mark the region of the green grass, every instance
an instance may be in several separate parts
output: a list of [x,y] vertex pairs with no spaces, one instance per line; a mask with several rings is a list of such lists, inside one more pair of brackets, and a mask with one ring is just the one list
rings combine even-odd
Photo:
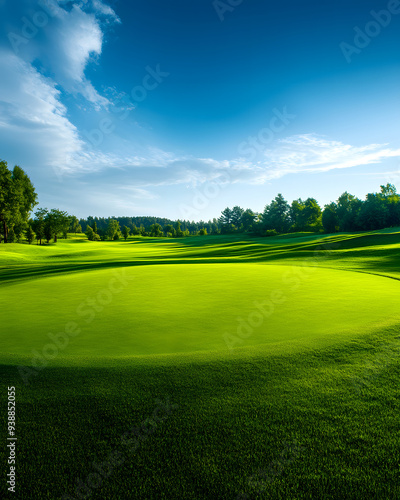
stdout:
[[[0,370],[5,402],[7,385],[17,386],[17,498],[61,499],[65,493],[75,499],[76,478],[90,483],[94,463],[109,462],[110,453],[121,451],[120,462],[98,488],[90,487],[88,498],[99,499],[147,498],[234,499],[242,492],[244,498],[313,499],[399,498],[399,394],[400,310],[398,306],[400,233],[395,230],[370,233],[324,235],[300,234],[270,238],[200,237],[177,240],[133,239],[123,242],[88,242],[76,237],[48,246],[0,245],[1,311]],[[120,440],[124,434],[153,415],[158,398],[176,405],[146,438],[142,429],[135,452]],[[35,353],[44,351],[54,355],[24,383],[17,366],[30,367]],[[52,335],[62,332],[72,322],[80,332],[60,348],[45,351]],[[265,315],[259,315],[255,302],[264,303]],[[4,463],[4,446],[0,451]]]

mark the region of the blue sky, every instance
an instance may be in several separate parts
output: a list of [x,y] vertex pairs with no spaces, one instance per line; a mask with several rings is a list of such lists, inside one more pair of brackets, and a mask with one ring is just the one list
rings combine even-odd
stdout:
[[113,1],[0,0],[0,70],[0,158],[26,169],[37,189],[41,206],[61,208],[80,217],[96,216],[152,215],[195,220],[217,217],[226,206],[239,205],[259,212],[279,191],[289,200],[314,196],[322,205],[336,199],[345,189],[360,197],[379,188],[381,183],[392,182],[400,186],[399,93],[400,1],[249,0]]

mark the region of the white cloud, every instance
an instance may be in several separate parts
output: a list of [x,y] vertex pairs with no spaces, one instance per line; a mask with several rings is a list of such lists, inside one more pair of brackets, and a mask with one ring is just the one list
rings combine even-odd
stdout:
[[[32,25],[34,32],[29,38],[22,38],[23,43],[14,44],[16,54],[26,62],[40,67],[41,72],[49,75],[67,92],[75,95],[80,94],[97,109],[110,106],[110,101],[99,93],[85,75],[85,71],[90,64],[96,64],[102,52],[105,33],[109,25],[122,22],[111,8],[98,0],[73,2],[48,0],[50,7],[45,8],[48,21],[42,27],[36,28]],[[32,7],[37,12],[42,12],[39,8],[40,4],[31,0],[25,0],[20,12],[26,15]],[[24,36],[23,26],[20,19],[14,30],[17,37]]]
[[28,164],[34,164],[57,168],[63,165],[68,165],[71,158],[75,156],[83,150],[84,144],[80,139],[76,128],[66,117],[67,110],[59,100],[60,92],[53,81],[44,77],[35,69],[10,52],[0,50],[0,66],[3,72],[0,81],[0,127],[3,149],[14,145],[14,150],[21,151],[27,155]]
[[256,164],[261,167],[260,175],[256,178],[256,182],[264,182],[270,179],[293,173],[309,173],[324,172],[335,169],[342,169],[379,163],[389,158],[400,157],[400,148],[392,149],[386,144],[372,144],[361,146],[354,146],[320,136],[316,134],[305,134],[288,137],[278,141],[275,148],[266,150],[262,161]]
[[277,179],[289,174],[325,172],[334,169],[342,169],[371,164],[376,164],[389,158],[400,157],[400,149],[391,149],[386,145],[372,144],[359,147],[348,145],[312,134],[288,137],[277,142],[276,147],[264,152],[265,159],[256,163],[247,162],[243,159],[225,160],[218,160],[210,158],[198,158],[191,155],[179,155],[156,148],[149,148],[140,155],[121,155],[84,150],[76,151],[63,173],[88,179],[94,172],[98,180],[117,175],[119,182],[137,188],[173,185],[183,185],[194,187],[215,180],[221,183],[263,184],[273,179]]
[[[50,42],[47,46],[47,58],[50,67],[54,72],[56,81],[68,92],[79,93],[98,108],[109,105],[109,100],[99,94],[85,75],[85,70],[90,62],[95,62],[97,57],[101,55],[103,40],[103,32],[95,15],[84,12],[78,6],[74,6],[70,12],[63,10],[59,12],[59,23],[49,33]],[[46,53],[42,50],[42,57]]]
[[121,22],[120,18],[116,15],[115,11],[109,6],[104,4],[102,1],[98,0],[92,0],[92,5],[95,11],[100,15],[102,14],[108,18],[111,18],[114,22],[118,23],[122,23]]

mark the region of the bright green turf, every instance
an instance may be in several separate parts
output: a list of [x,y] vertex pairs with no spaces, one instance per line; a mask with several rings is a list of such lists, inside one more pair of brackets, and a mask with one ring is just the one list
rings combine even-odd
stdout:
[[[285,235],[275,238],[211,237],[176,240],[137,239],[126,242],[87,242],[75,237],[51,246],[0,245],[1,312],[0,371],[5,401],[7,384],[17,387],[18,492],[13,498],[60,499],[65,492],[75,499],[76,477],[85,481],[93,471],[92,462],[105,462],[112,451],[119,450],[125,460],[87,499],[234,499],[241,491],[251,498],[316,499],[400,498],[398,425],[400,410],[399,270],[400,232],[389,230],[379,232],[321,236],[309,234]],[[40,352],[49,341],[47,333],[61,331],[72,320],[83,330],[25,386],[15,365],[30,365],[33,348]],[[153,414],[156,399],[168,397],[178,406],[132,454],[121,441],[123,434]],[[280,289],[286,301],[275,304],[274,311],[230,352],[223,334],[237,335],[238,317],[246,319],[255,311],[254,300],[267,300]],[[116,272],[133,278],[90,323],[76,313],[78,305],[108,287]],[[269,469],[270,482],[254,485],[259,469]],[[297,441],[299,451],[288,450],[284,441]],[[0,460],[4,463],[4,447],[0,448]],[[7,415],[1,412],[2,425]]]
[[83,356],[94,363],[103,357],[181,353],[214,349],[229,355],[230,347],[300,341],[299,345],[312,346],[318,341],[334,342],[364,334],[383,324],[394,324],[400,320],[398,298],[399,282],[382,277],[345,271],[311,267],[227,263],[229,264],[194,264],[141,266],[120,270],[89,271],[22,282],[7,287],[6,314],[1,322],[4,330],[0,340],[1,353],[26,355],[34,349],[41,351],[50,341],[49,333],[55,334],[63,331],[69,322],[75,322],[80,331],[59,354],[68,357]]

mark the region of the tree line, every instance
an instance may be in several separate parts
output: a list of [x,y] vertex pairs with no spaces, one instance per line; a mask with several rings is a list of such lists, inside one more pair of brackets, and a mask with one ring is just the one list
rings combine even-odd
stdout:
[[300,199],[294,200],[289,204],[280,193],[265,207],[263,213],[257,213],[249,209],[245,210],[238,206],[224,209],[219,219],[221,233],[249,232],[259,236],[270,236],[283,233],[305,231],[329,233],[374,230],[390,227],[400,226],[400,198],[393,184],[380,185],[380,191],[367,194],[364,201],[345,191],[336,201],[326,205],[322,209],[315,198]]
[[400,226],[400,198],[393,184],[380,185],[380,192],[370,193],[362,200],[347,192],[343,193],[337,200],[326,205],[322,209],[315,198],[293,200],[291,204],[279,193],[260,213],[237,206],[225,208],[219,217],[206,221],[173,220],[149,216],[100,218],[90,216],[86,219],[79,219],[75,216],[58,209],[39,208],[32,214],[34,207],[38,204],[35,189],[27,174],[17,165],[11,171],[5,161],[0,161],[0,242],[10,243],[24,239],[30,244],[36,239],[37,244],[48,243],[52,240],[56,243],[58,238],[67,238],[68,233],[85,233],[89,240],[116,240],[132,236],[173,238],[194,235],[208,235],[246,233],[258,236],[271,236],[283,233],[305,231],[333,233],[340,231],[345,232],[382,229],[386,227]]
[[[343,193],[336,201],[321,207],[315,198],[297,199],[290,204],[280,193],[260,213],[237,206],[225,208],[219,217],[208,221],[174,221],[152,217],[89,218],[78,221],[85,231],[88,226],[94,228],[100,239],[134,236],[171,237],[179,237],[193,235],[208,235],[242,233],[247,233],[259,236],[270,236],[291,232],[327,232],[325,233],[371,230],[400,225],[400,199],[394,184],[380,185],[380,192],[368,193],[364,201],[347,192]],[[109,229],[115,226],[116,230]]]

